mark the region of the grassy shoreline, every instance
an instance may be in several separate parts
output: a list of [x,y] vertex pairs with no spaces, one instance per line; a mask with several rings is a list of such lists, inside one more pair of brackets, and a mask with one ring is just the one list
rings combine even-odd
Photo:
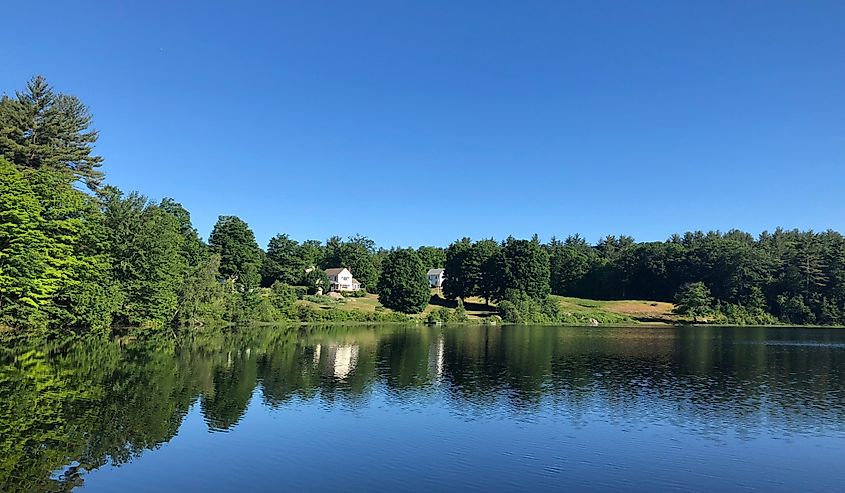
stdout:
[[[564,313],[589,321],[582,323],[564,323],[544,324],[549,326],[596,327],[588,320],[595,319],[601,327],[646,327],[662,328],[680,326],[723,327],[735,327],[741,325],[733,324],[695,322],[674,313],[673,303],[647,300],[596,300],[552,295],[551,298],[557,301]],[[318,310],[338,310],[363,314],[398,314],[381,306],[377,295],[368,293],[362,297],[350,297],[337,300],[326,297],[320,303],[313,296],[308,300],[299,300],[297,304],[309,306]],[[437,289],[432,289],[432,297],[428,306],[420,314],[410,315],[406,321],[391,320],[379,321],[327,321],[300,322],[306,325],[363,324],[422,324],[430,313],[437,309],[456,310],[456,301],[444,299]],[[495,303],[486,304],[482,298],[470,297],[463,302],[468,318],[465,322],[450,322],[444,325],[481,325],[488,324],[497,311]],[[845,328],[845,326],[778,324],[749,325],[743,327],[765,327],[832,328]],[[516,325],[497,321],[495,325]]]
[[[660,326],[673,325],[684,321],[672,312],[675,306],[670,303],[645,300],[593,300],[569,297],[552,296],[559,304],[562,312],[568,316],[585,321],[572,326],[591,326],[590,320],[595,320],[601,325],[649,325]],[[335,310],[373,316],[377,314],[388,315],[397,313],[383,307],[379,302],[377,294],[369,294],[359,297],[349,297],[337,299],[329,297],[311,297],[297,301],[298,305],[320,311],[330,311]],[[498,313],[495,303],[488,304],[482,298],[470,297],[463,301],[468,320],[464,323],[475,324],[489,322]],[[421,313],[409,316],[409,322],[423,322],[432,311],[443,309],[453,312],[457,307],[456,301],[445,299],[438,290],[432,289],[430,303]]]

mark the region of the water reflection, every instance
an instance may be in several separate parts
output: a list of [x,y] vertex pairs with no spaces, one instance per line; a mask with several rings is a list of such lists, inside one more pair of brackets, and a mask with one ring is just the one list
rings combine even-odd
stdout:
[[783,436],[841,434],[845,428],[845,331],[792,329],[590,329],[530,327],[408,328],[391,326],[339,328],[264,328],[191,335],[174,340],[162,339],[78,342],[74,344],[16,348],[3,352],[0,368],[0,491],[67,491],[82,483],[81,473],[108,464],[124,464],[172,440],[195,402],[210,433],[235,431],[252,405],[278,410],[314,401],[325,409],[363,409],[378,400],[379,405],[436,408],[468,422],[496,420],[558,420],[578,430],[600,419],[631,430],[664,423],[688,433],[716,441],[737,437],[745,441],[761,434]]

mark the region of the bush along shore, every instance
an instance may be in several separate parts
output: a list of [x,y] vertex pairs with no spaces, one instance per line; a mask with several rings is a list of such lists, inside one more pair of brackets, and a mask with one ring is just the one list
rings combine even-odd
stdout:
[[[536,235],[529,239],[460,239],[447,247],[381,248],[366,236],[299,241],[279,233],[262,249],[246,221],[236,216],[220,216],[206,242],[192,225],[190,213],[174,199],[152,200],[137,192],[125,192],[106,183],[102,158],[93,152],[98,138],[89,109],[77,97],[55,91],[43,77],[33,77],[20,92],[0,98],[0,333],[10,335],[113,334],[116,330],[169,331],[217,323],[276,322],[306,323],[381,322],[560,324],[680,323],[845,325],[845,237],[834,231],[777,230],[754,235],[740,231],[683,233],[658,242],[637,242],[629,236],[608,236],[592,245],[577,235],[542,242]],[[325,269],[347,268],[365,290],[327,296],[331,282]],[[445,280],[433,290],[426,272],[433,268],[445,268]]]

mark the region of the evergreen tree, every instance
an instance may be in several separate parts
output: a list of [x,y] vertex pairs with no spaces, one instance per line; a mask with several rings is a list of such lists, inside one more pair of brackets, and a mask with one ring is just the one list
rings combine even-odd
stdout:
[[423,264],[427,269],[438,268],[442,268],[445,263],[446,253],[445,249],[432,246],[421,246],[416,250]]
[[378,285],[379,300],[385,307],[405,313],[419,313],[426,307],[430,298],[430,289],[425,267],[416,252],[411,249],[399,249],[390,252],[385,259],[383,271]]
[[326,242],[321,266],[325,269],[342,267],[344,263],[343,250],[343,242],[341,236],[331,236]]
[[445,270],[447,276],[442,288],[445,297],[449,299],[462,298],[462,299],[472,295],[473,287],[472,279],[473,275],[470,268],[470,263],[468,260],[472,247],[472,243],[470,239],[466,237],[453,243],[446,249]]
[[578,291],[582,279],[586,277],[595,262],[596,253],[579,235],[569,237],[563,242],[559,242],[553,239],[548,248],[550,256],[550,267],[551,291],[556,294],[563,295],[570,295]]
[[469,262],[472,267],[470,275],[472,282],[472,294],[483,297],[487,305],[502,292],[502,280],[500,276],[499,262],[501,257],[501,246],[494,240],[488,239],[478,241],[473,245],[469,253]]
[[29,81],[24,91],[17,92],[15,98],[3,96],[0,100],[0,154],[21,167],[62,171],[83,182],[91,189],[97,189],[104,175],[99,169],[103,158],[91,154],[99,133],[90,129],[92,118],[88,108],[75,96],[56,94],[42,76],[37,76]]
[[529,240],[517,240],[510,237],[503,246],[497,265],[500,273],[496,276],[498,280],[497,296],[503,296],[506,290],[517,290],[525,293],[530,297],[538,300],[546,298],[550,291],[550,267],[549,256],[546,250],[537,243]]

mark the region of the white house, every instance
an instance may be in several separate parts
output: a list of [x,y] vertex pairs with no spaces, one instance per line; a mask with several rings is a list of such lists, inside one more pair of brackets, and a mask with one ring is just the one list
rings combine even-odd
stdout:
[[431,287],[435,287],[439,288],[442,287],[443,282],[445,279],[445,269],[441,268],[436,268],[428,270],[427,275]]
[[329,279],[330,283],[330,290],[335,291],[357,291],[363,288],[361,284],[353,278],[351,272],[345,267],[343,268],[336,268],[326,269],[325,272]]

